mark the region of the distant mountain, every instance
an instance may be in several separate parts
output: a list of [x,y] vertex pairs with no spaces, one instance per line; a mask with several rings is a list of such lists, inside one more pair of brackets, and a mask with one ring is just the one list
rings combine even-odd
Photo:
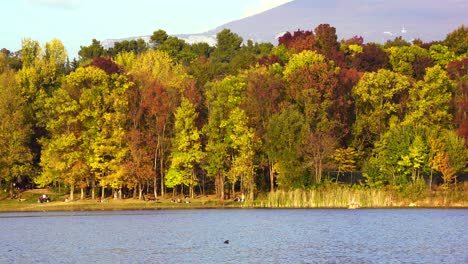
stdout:
[[[226,28],[238,34],[246,40],[251,39],[255,42],[270,42],[276,45],[278,37],[287,31],[306,30],[312,30],[320,24],[326,23],[336,28],[339,39],[346,39],[357,35],[363,37],[365,42],[377,42],[382,43],[389,39],[401,36],[407,40],[419,38],[425,41],[440,40],[444,39],[448,33],[456,29],[463,24],[468,26],[468,0],[462,0],[332,0],[296,0],[259,14],[225,24],[204,33],[176,35],[190,43],[199,42],[206,42],[212,45],[216,44],[216,34]],[[107,44],[117,40],[107,40]]]

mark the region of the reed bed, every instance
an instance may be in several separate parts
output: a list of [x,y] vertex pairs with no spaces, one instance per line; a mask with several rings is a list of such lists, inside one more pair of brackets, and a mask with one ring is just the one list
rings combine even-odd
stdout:
[[467,192],[463,190],[455,191],[450,191],[428,192],[416,199],[406,197],[391,189],[354,188],[350,186],[342,185],[332,185],[330,186],[314,189],[299,189],[286,191],[280,190],[267,194],[266,197],[257,201],[254,206],[270,208],[348,208],[350,204],[357,203],[359,207],[370,208],[393,207],[411,207],[415,206],[424,207],[468,207]]

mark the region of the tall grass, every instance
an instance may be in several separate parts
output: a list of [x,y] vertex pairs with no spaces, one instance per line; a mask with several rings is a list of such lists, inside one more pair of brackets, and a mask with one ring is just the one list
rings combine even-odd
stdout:
[[402,207],[415,206],[432,207],[455,206],[464,207],[468,206],[467,195],[466,189],[459,190],[430,192],[425,193],[417,198],[402,195],[392,188],[382,189],[378,189],[359,187],[358,188],[346,185],[336,184],[332,184],[327,186],[315,189],[299,189],[287,191],[281,190],[276,191],[258,199],[253,205],[259,207],[282,208],[347,208],[351,202],[356,202],[361,207]]

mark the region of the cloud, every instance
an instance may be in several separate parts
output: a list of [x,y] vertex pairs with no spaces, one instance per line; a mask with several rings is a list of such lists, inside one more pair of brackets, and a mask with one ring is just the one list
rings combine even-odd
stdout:
[[28,4],[37,6],[42,7],[54,9],[69,10],[73,10],[77,8],[77,0],[25,0]]
[[268,10],[273,8],[287,3],[293,1],[291,0],[260,0],[260,3],[256,6],[249,8],[245,11],[244,17],[246,17],[251,16],[256,14],[261,13]]

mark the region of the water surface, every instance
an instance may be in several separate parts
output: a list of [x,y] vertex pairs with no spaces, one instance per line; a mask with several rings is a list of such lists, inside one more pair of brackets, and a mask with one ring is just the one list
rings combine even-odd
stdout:
[[465,249],[468,244],[468,209],[361,209],[357,210],[335,209],[227,209],[201,210],[108,211],[92,212],[9,213],[0,213],[0,263],[211,263],[468,263],[468,254]]

